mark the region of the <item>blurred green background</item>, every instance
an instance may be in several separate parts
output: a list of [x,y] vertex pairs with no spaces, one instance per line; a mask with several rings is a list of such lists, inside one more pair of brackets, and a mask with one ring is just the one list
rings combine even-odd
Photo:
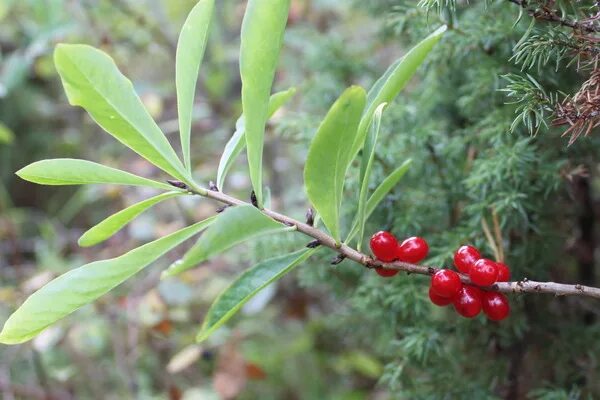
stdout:
[[[253,299],[229,324],[199,346],[193,340],[209,304],[238,272],[258,261],[305,244],[288,234],[246,244],[177,278],[159,282],[160,272],[185,251],[180,249],[104,297],[52,327],[26,345],[0,347],[0,393],[4,399],[522,399],[591,399],[600,396],[600,330],[597,301],[546,296],[511,296],[513,315],[504,323],[460,320],[452,310],[435,308],[427,300],[427,278],[401,275],[388,281],[347,261],[335,267],[328,264],[334,254],[326,251]],[[293,0],[274,90],[297,86],[298,94],[269,122],[265,147],[266,180],[273,196],[273,208],[301,219],[308,205],[302,189],[302,170],[308,144],[325,111],[346,86],[357,83],[368,88],[390,63],[444,22],[451,28],[419,73],[384,116],[373,186],[408,157],[414,159],[410,172],[373,215],[366,232],[389,228],[400,237],[422,235],[431,243],[431,264],[447,264],[454,249],[468,241],[492,255],[480,223],[497,211],[507,256],[514,277],[597,284],[595,256],[579,252],[582,221],[597,221],[600,141],[593,135],[568,147],[556,127],[532,137],[521,127],[509,133],[516,106],[506,104],[501,75],[521,72],[511,59],[512,50],[529,25],[527,17],[515,24],[519,11],[505,0],[462,2],[453,11],[432,0],[433,9],[419,7],[414,0]],[[67,157],[89,159],[159,180],[167,177],[101,131],[81,109],[69,106],[52,62],[53,45],[60,42],[86,43],[107,51],[133,83],[145,104],[174,145],[178,149],[174,56],[178,31],[195,0],[0,0],[0,320],[4,320],[28,295],[59,274],[93,260],[109,258],[214,213],[218,205],[202,200],[166,202],[148,211],[106,243],[93,248],[77,248],[77,239],[86,229],[124,207],[149,196],[145,189],[106,187],[44,187],[21,181],[13,173],[28,163],[44,158]],[[219,157],[240,113],[238,60],[239,32],[245,1],[219,0],[200,77],[193,121],[192,152],[195,175],[201,183],[215,179]],[[549,65],[532,72],[544,85],[569,92],[583,80],[575,67]],[[251,186],[242,156],[225,184],[227,192],[247,200]],[[345,228],[352,221],[358,184],[354,167],[346,186]]]

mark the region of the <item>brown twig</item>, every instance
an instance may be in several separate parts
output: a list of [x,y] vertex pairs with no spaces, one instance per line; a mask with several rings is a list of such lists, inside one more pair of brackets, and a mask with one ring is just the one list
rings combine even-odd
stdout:
[[557,11],[547,6],[541,7],[530,6],[530,3],[526,0],[507,0],[510,2],[518,5],[531,16],[536,19],[559,24],[559,25],[568,27],[581,32],[593,33],[594,32],[600,32],[600,25],[595,23],[600,17],[599,15],[593,16],[584,20],[572,20],[564,18],[558,15]]
[[[295,226],[296,230],[316,240],[322,245],[330,248],[346,258],[356,262],[368,268],[375,268],[379,267],[423,275],[433,275],[439,268],[397,261],[390,263],[386,263],[373,259],[369,256],[354,249],[343,243],[338,244],[335,239],[323,231],[297,220],[269,209],[261,209],[264,214],[279,222],[289,226]],[[538,282],[525,279],[520,281],[510,282],[499,282],[488,288],[496,291],[518,293],[541,293],[554,294],[555,296],[572,295],[586,296],[600,299],[600,288],[591,287],[578,284],[573,285],[550,282]],[[190,190],[192,194],[204,196],[231,206],[250,204],[221,192]],[[472,284],[467,275],[459,274],[463,283]]]

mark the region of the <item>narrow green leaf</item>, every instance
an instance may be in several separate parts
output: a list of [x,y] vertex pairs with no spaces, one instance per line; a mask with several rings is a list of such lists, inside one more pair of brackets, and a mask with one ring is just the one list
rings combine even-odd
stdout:
[[[380,184],[369,198],[366,204],[365,215],[364,219],[367,220],[373,212],[377,206],[406,173],[412,162],[412,160],[408,159],[398,167],[389,175]],[[359,220],[355,219],[352,227],[345,241],[347,243],[349,243],[359,231]]]
[[240,71],[242,83],[242,103],[246,129],[246,141],[250,176],[258,204],[261,208],[263,202],[262,193],[262,163],[265,125],[267,120],[270,93],[281,48],[291,0],[248,0],[241,30]]
[[376,148],[376,144],[378,139],[381,122],[382,113],[387,103],[381,103],[375,110],[372,120],[371,129],[364,146],[360,172],[360,179],[361,185],[359,195],[359,200],[357,218],[359,226],[358,249],[361,252],[362,239],[364,236],[364,229],[366,221],[366,209],[369,180],[371,175],[372,166]]
[[[245,135],[245,124],[243,114],[236,122],[236,130],[226,145],[218,166],[217,181],[217,187],[222,191],[226,176],[238,156],[246,146]],[[296,88],[292,87],[290,89],[273,94],[270,98],[269,103],[269,108],[268,119],[296,93]]]
[[405,55],[390,66],[387,70],[375,83],[368,93],[367,100],[367,105],[358,129],[359,133],[354,141],[353,156],[360,150],[364,143],[368,128],[370,126],[373,113],[376,107],[383,103],[390,103],[406,85],[420,66],[424,61],[429,53],[441,38],[447,27],[443,25],[414,47]]
[[265,186],[264,191],[264,207],[267,209],[271,209],[272,207],[272,195],[271,190],[269,186]]
[[172,176],[185,181],[186,172],[173,149],[158,126],[148,113],[140,99],[135,92],[132,84],[119,70],[111,57],[99,50],[87,45],[58,44],[54,53],[54,60],[70,104],[83,107],[103,129],[137,153]]
[[35,162],[27,166],[16,172],[16,174],[23,179],[34,183],[46,185],[69,185],[92,184],[111,184],[141,186],[146,186],[161,189],[171,190],[174,188],[167,184],[140,177],[127,172],[106,166],[91,161],[76,159],[49,159]]
[[93,246],[106,240],[111,237],[139,215],[156,204],[170,198],[185,194],[182,192],[172,192],[163,193],[130,206],[108,217],[84,233],[78,240],[78,244],[83,247],[88,247]]
[[235,245],[259,236],[270,233],[279,233],[290,230],[290,228],[273,220],[251,205],[242,205],[230,208],[219,214],[213,226],[200,237],[197,242],[185,255],[182,259],[172,264],[168,269],[163,272],[163,278],[175,275],[187,270]]
[[184,163],[187,170],[191,172],[190,142],[192,114],[195,92],[199,71],[204,54],[214,7],[214,0],[200,0],[190,12],[181,30],[176,51],[176,87],[180,134]]
[[316,211],[320,214],[324,224],[336,241],[340,242],[339,214],[341,206],[345,174],[353,157],[352,146],[356,138],[359,121],[365,105],[365,91],[360,87],[354,86],[344,91],[328,112],[318,129],[311,143],[308,153],[304,171],[304,178],[307,194]]
[[231,318],[240,308],[263,288],[282,277],[308,258],[317,250],[315,249],[303,249],[293,253],[281,256],[264,261],[245,271],[234,280],[228,288],[223,291],[213,303],[207,313],[200,331],[197,337],[198,342],[205,340],[211,334]]
[[398,167],[387,177],[383,181],[376,189],[370,197],[367,203],[366,212],[368,217],[374,211],[377,206],[390,191],[399,181],[407,172],[413,159],[409,159],[404,162]]
[[0,343],[9,344],[21,343],[31,339],[49,326],[87,304],[95,300],[120,284],[184,241],[190,238],[208,226],[213,221],[213,217],[146,244],[116,258],[93,262],[65,273],[47,284],[29,297],[7,320],[0,335]]
[[5,125],[1,122],[0,123],[0,144],[10,144],[13,142],[14,138],[14,133]]
[[270,96],[269,100],[268,109],[268,113],[267,117],[270,118],[285,104],[295,95],[297,90],[296,87],[290,87],[289,89],[277,92]]

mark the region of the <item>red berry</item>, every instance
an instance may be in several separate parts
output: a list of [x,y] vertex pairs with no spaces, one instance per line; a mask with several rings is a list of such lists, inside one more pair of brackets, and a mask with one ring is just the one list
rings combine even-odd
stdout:
[[496,282],[498,275],[498,269],[496,263],[493,261],[488,259],[482,258],[477,261],[471,268],[469,272],[469,276],[472,282],[477,285],[484,286],[488,286],[493,284]]
[[451,270],[443,269],[438,271],[432,276],[431,283],[431,288],[433,292],[437,295],[441,297],[448,298],[452,298],[458,294],[462,286],[462,283],[457,273]]
[[384,277],[392,277],[396,275],[399,271],[399,270],[385,268],[379,267],[380,268],[375,268],[376,273],[381,276]]
[[397,240],[394,235],[389,232],[383,231],[379,231],[372,236],[370,240],[370,247],[375,257],[381,261],[385,262],[389,262],[394,261],[397,257],[396,253],[397,251],[398,244]]
[[484,291],[478,287],[477,286],[467,285],[470,289],[472,293],[474,293],[481,299],[483,295]]
[[410,263],[417,263],[424,259],[427,256],[429,248],[427,242],[423,238],[419,237],[410,237],[405,240],[398,246],[397,251],[397,258],[402,261]]
[[496,262],[498,273],[497,281],[500,282],[508,282],[510,279],[511,274],[510,271],[509,267],[505,264],[500,262]]
[[454,264],[460,272],[469,273],[471,266],[481,258],[479,251],[475,247],[468,245],[464,245],[457,250],[454,255]]
[[472,286],[466,286],[465,284],[453,301],[454,306],[457,312],[464,317],[468,318],[472,318],[479,314],[481,310],[482,306],[482,294],[481,290]]
[[453,302],[453,299],[444,297],[438,295],[432,291],[432,287],[430,285],[429,292],[429,297],[432,303],[438,306],[444,306],[448,305]]
[[482,304],[483,310],[489,319],[495,321],[499,321],[504,319],[508,316],[510,312],[510,308],[508,300],[503,294],[496,292],[484,292],[482,298]]

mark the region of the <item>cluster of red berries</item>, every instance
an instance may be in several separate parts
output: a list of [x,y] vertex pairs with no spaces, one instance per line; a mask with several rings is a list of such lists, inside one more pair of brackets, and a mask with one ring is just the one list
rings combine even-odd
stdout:
[[[440,306],[452,304],[459,314],[468,318],[472,318],[478,315],[482,309],[488,318],[495,321],[503,320],[509,315],[510,311],[508,300],[503,294],[496,292],[483,290],[476,286],[464,285],[456,272],[448,269],[441,269],[432,276],[429,292],[429,297],[433,304]],[[459,271],[468,275],[472,283],[481,286],[490,286],[497,282],[509,281],[510,277],[510,269],[503,262],[497,262],[481,257],[480,252],[473,246],[466,245],[461,247],[454,253],[454,264]],[[382,262],[402,261],[412,263],[418,263],[426,257],[428,252],[428,246],[426,241],[419,237],[410,237],[401,243],[389,232],[381,231],[371,236],[370,247],[375,257]],[[385,277],[395,276],[399,270],[381,268],[374,268],[378,274]]]
[[[459,314],[468,318],[472,318],[479,314],[482,309],[488,318],[494,321],[504,320],[509,315],[510,309],[507,297],[498,292],[481,290],[478,286],[463,285],[458,274],[451,270],[443,269],[436,272],[432,277],[429,292],[430,299],[435,305],[444,306],[452,303]],[[466,245],[461,247],[454,253],[454,264],[459,271],[468,275],[473,283],[480,286],[490,286],[497,282],[509,281],[510,277],[510,271],[507,265],[501,262],[497,262],[481,257],[480,252],[473,246]]]
[[[370,240],[370,247],[375,257],[382,262],[386,262],[401,261],[411,263],[418,263],[427,256],[429,249],[427,242],[423,238],[417,237],[409,237],[400,244],[394,235],[389,232],[381,231],[374,234]],[[374,270],[381,276],[386,277],[391,277],[397,274],[398,270],[382,268],[381,267]]]

